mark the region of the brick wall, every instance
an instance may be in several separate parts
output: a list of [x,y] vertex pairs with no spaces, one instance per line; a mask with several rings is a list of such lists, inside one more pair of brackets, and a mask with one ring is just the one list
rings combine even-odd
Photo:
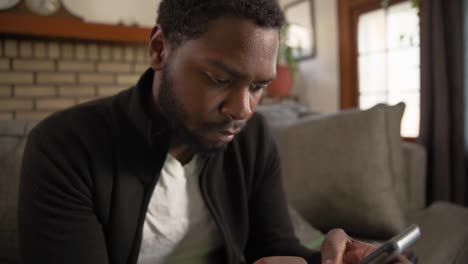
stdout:
[[52,40],[3,37],[0,41],[0,120],[22,119],[31,120],[40,120],[55,111],[94,99],[112,95],[135,84],[139,77],[149,66],[146,45],[117,44]]

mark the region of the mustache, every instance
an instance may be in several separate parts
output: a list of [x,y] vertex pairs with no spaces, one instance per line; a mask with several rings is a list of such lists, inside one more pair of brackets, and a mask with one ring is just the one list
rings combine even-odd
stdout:
[[244,129],[246,125],[246,121],[234,120],[232,118],[228,117],[227,118],[219,122],[212,122],[203,124],[203,128],[210,130],[222,130],[239,131]]

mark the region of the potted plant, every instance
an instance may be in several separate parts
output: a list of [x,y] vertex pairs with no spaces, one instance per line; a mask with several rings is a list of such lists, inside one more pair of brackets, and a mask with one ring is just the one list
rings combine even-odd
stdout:
[[[411,0],[412,7],[417,9],[419,12],[421,1],[422,0]],[[380,2],[381,6],[385,8],[389,6],[390,2],[390,0],[381,0]]]
[[277,78],[271,82],[267,89],[267,97],[284,97],[288,95],[292,86],[294,77],[294,73],[296,68],[296,61],[293,55],[293,48],[287,45],[287,37],[289,26],[288,22],[280,29],[280,40],[278,53],[277,64]]

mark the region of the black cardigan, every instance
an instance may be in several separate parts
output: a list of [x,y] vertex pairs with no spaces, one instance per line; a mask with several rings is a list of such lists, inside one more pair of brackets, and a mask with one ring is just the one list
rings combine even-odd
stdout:
[[[149,201],[157,181],[167,153],[170,134],[165,128],[165,121],[150,114],[151,89],[154,72],[150,69],[142,77],[136,86],[111,97],[81,105],[55,114],[38,124],[29,135],[22,166],[19,208],[20,255],[23,263],[72,264],[76,263],[91,264],[133,264],[137,262],[142,236],[142,228]],[[264,256],[281,255],[294,255],[304,257],[310,261],[319,261],[320,255],[302,247],[294,236],[288,214],[281,180],[277,148],[261,117],[255,114],[241,133],[230,143],[225,151],[207,159],[200,179],[200,188],[205,201],[224,238],[223,263],[239,263],[252,262]]]

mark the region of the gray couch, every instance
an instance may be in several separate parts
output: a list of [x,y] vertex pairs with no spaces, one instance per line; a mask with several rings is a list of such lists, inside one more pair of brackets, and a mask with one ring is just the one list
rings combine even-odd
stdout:
[[405,106],[401,103],[394,106],[378,105],[368,110],[351,110],[325,115],[311,114],[293,104],[266,106],[260,106],[258,111],[264,114],[275,132],[282,162],[284,183],[290,205],[296,210],[306,223],[294,220],[301,229],[297,234],[306,245],[318,245],[312,242],[322,238],[319,233],[312,233],[302,226],[309,224],[324,233],[335,227],[343,228],[354,237],[370,241],[381,241],[389,238],[413,223],[421,226],[422,236],[412,248],[422,264],[468,263],[468,208],[454,205],[446,202],[435,202],[427,208],[425,198],[426,156],[425,149],[418,144],[401,141],[400,132],[400,124]]
[[[402,105],[395,107],[379,106],[367,111],[348,111],[330,115],[308,115],[303,108],[285,107],[261,107],[260,112],[264,113],[276,134],[284,172],[285,186],[291,207],[290,211],[296,233],[304,244],[311,248],[319,248],[325,232],[334,227],[342,227],[356,237],[375,240],[385,239],[394,234],[410,223],[416,223],[421,226],[423,235],[414,248],[422,264],[457,263],[468,263],[468,209],[447,203],[436,203],[425,209],[424,191],[425,181],[425,150],[416,144],[402,142],[398,133],[402,109]],[[20,164],[25,143],[25,137],[36,122],[9,121],[0,123],[0,263],[18,263],[16,211]],[[286,116],[282,112],[285,108],[290,110]]]
[[21,160],[26,141],[26,135],[37,122],[19,121],[9,121],[0,123],[0,263],[18,263],[17,232],[16,215],[17,211],[18,193]]

